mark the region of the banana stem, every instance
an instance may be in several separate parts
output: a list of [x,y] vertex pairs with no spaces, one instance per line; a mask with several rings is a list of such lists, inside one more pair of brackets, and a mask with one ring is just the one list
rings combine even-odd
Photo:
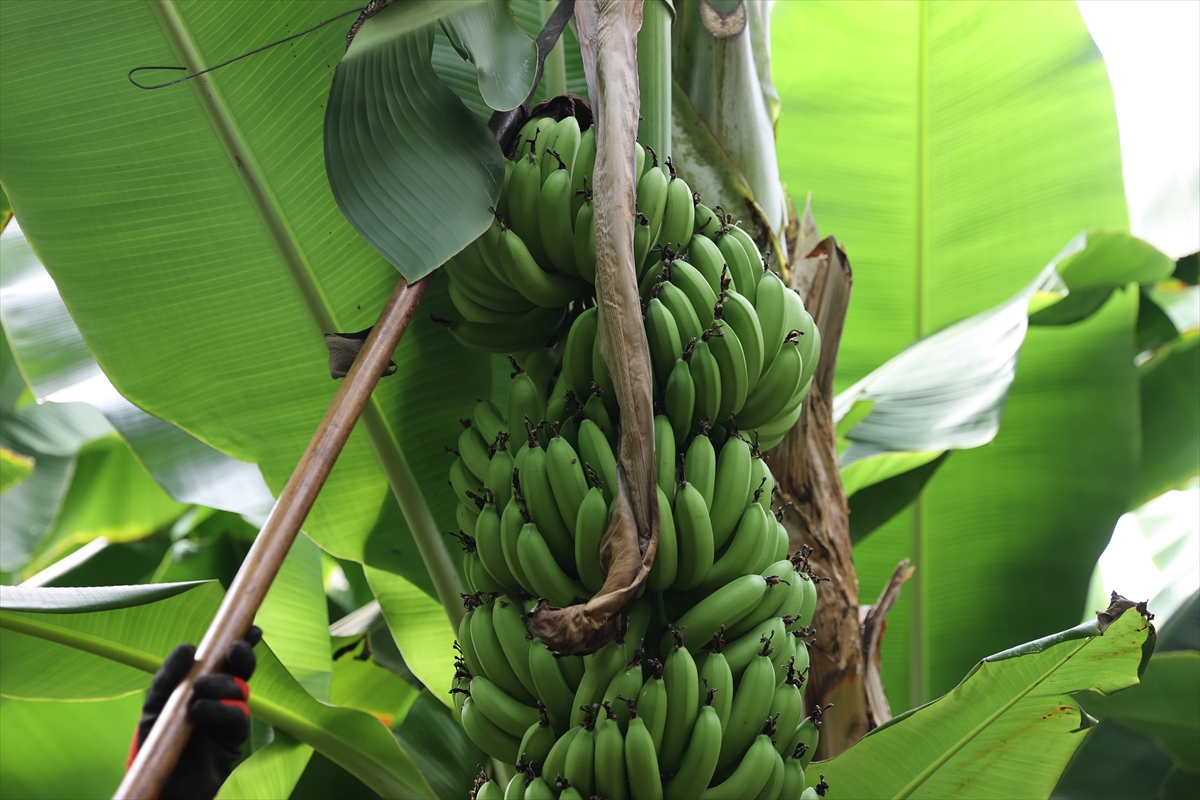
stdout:
[[[546,97],[553,97],[567,92],[565,57],[565,51],[561,35],[559,36],[554,46],[546,57],[544,63],[544,71],[542,77],[542,82],[546,91]],[[548,23],[557,6],[555,0],[543,0],[543,24]]]
[[672,12],[665,0],[647,0],[644,7],[642,28],[638,36],[638,76],[641,101],[640,108],[641,119],[638,129],[638,139],[644,146],[652,147],[659,158],[660,168],[666,170],[666,159],[671,156],[672,140],[672,121],[671,117],[672,89],[671,34]]

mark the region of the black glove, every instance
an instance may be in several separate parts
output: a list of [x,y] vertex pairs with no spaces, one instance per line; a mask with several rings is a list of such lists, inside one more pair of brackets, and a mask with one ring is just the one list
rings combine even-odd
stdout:
[[[233,643],[228,649],[223,672],[196,679],[190,713],[194,726],[191,736],[161,793],[161,800],[211,800],[228,777],[241,754],[240,746],[249,735],[248,686],[246,682],[254,672],[257,662],[252,648],[261,640],[261,630],[253,625],[244,639]],[[190,644],[181,644],[170,653],[155,676],[146,698],[126,767],[132,763],[171,694],[193,666],[196,648]]]

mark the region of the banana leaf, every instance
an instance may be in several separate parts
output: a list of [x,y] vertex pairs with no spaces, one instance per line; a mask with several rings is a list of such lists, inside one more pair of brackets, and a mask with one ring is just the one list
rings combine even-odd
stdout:
[[[773,78],[782,102],[777,138],[781,175],[794,197],[813,191],[813,211],[824,232],[835,234],[853,260],[855,288],[836,370],[839,390],[852,385],[914,342],[1001,303],[1019,291],[1080,229],[1128,230],[1116,119],[1103,61],[1073,5],[1066,4],[813,2],[776,4],[772,25]],[[918,500],[856,545],[855,564],[863,601],[872,603],[901,558],[911,558],[916,571],[890,615],[882,650],[883,680],[893,710],[900,711],[945,693],[982,654],[1075,624],[1095,561],[1128,503],[1140,447],[1134,336],[1138,293],[1119,288],[1083,322],[1029,328],[995,439],[987,446],[955,452],[930,478]]]
[[[180,641],[198,642],[221,600],[221,587],[211,582],[200,585],[156,585],[94,589],[40,589],[0,588],[0,696],[37,700],[92,700],[130,695],[145,689],[167,653]],[[259,663],[251,683],[250,710],[255,717],[320,751],[385,797],[433,797],[433,791],[384,725],[364,712],[319,703],[296,682],[265,643],[255,648]]]
[[6,448],[0,447],[0,494],[18,485],[32,473],[35,462],[33,458],[16,453]]
[[[396,271],[349,226],[329,191],[322,148],[323,108],[352,17],[188,83],[148,93],[132,87],[123,77],[135,65],[220,61],[316,23],[349,6],[310,1],[269,6],[231,2],[178,5],[129,2],[47,8],[37,3],[4,3],[0,9],[0,55],[11,68],[0,88],[0,145],[5,153],[0,176],[28,239],[55,282],[90,351],[118,391],[129,401],[237,460],[257,464],[273,493],[281,490],[338,387],[327,373],[323,332],[360,330],[371,325],[397,280]],[[448,315],[444,278],[437,276],[395,356],[399,372],[381,382],[306,522],[305,531],[331,555],[372,565],[377,586],[396,576],[436,597],[420,552],[443,549],[440,532],[454,527],[454,496],[446,482],[444,445],[452,444],[475,399],[491,393],[488,357],[465,350],[424,314]],[[438,219],[437,230],[466,239],[473,235],[465,208],[455,207]],[[428,233],[406,219],[393,229],[413,241]],[[51,94],[63,104],[46,106]]]
[[1153,646],[1153,629],[1137,608],[1127,608],[1107,629],[1096,620],[985,658],[947,695],[885,722],[836,758],[811,765],[806,774],[812,786],[822,774],[829,785],[828,798],[917,798],[1027,797],[1048,796],[1071,757],[1096,721],[1081,711],[1074,693],[1103,698],[1135,685]]

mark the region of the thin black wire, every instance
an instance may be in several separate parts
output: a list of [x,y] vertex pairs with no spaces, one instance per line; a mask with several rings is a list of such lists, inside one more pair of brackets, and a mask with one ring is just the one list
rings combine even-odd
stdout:
[[128,80],[139,89],[152,90],[163,88],[189,80],[270,48],[297,38],[350,14],[362,12],[364,6],[342,12],[305,30],[230,59],[213,66],[178,79],[157,85],[144,85],[137,82],[133,76],[136,72],[153,70],[176,71],[185,71],[187,67],[177,66],[142,66],[131,69],[127,75]]

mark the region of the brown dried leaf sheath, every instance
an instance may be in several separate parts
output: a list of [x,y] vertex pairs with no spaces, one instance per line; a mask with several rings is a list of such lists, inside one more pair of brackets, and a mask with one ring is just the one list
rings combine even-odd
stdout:
[[648,576],[657,549],[658,529],[650,360],[642,319],[633,258],[635,178],[634,148],[640,102],[637,77],[636,38],[642,19],[642,0],[576,0],[575,19],[596,120],[595,211],[600,350],[613,380],[621,412],[618,464],[618,495],[601,546],[600,559],[608,574],[602,588],[588,603],[557,609],[543,601],[532,611],[528,629],[553,649],[564,654],[587,654],[613,640],[618,632],[620,613],[630,604]]

